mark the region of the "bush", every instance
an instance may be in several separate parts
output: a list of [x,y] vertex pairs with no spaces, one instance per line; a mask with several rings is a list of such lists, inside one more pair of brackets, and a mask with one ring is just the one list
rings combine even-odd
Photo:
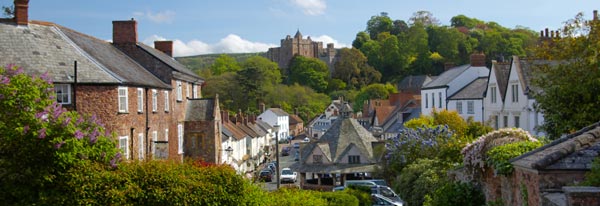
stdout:
[[495,174],[508,175],[512,173],[513,167],[509,160],[516,157],[542,146],[542,143],[538,141],[536,142],[522,141],[524,142],[519,142],[511,143],[499,146],[492,149],[486,152],[486,165],[494,168]]
[[[344,192],[322,192],[320,195],[323,200],[324,198],[327,202],[327,205],[332,206],[359,206],[359,200],[355,195],[354,197],[354,193]],[[290,204],[293,205],[295,204]]]
[[407,205],[412,206],[419,206],[423,204],[426,195],[431,195],[435,189],[441,187],[447,181],[446,176],[446,172],[450,165],[443,161],[432,159],[419,159],[405,168],[404,168],[393,185],[395,191],[397,191],[399,196],[404,200]]
[[585,176],[586,176],[585,181],[581,184],[585,185],[590,186],[600,187],[600,157],[594,159],[591,166],[591,170],[588,172],[587,172]]
[[448,182],[441,187],[435,190],[435,191],[431,196],[424,204],[426,206],[476,206],[485,205],[485,198],[483,192],[478,188],[469,183],[452,182]]
[[358,205],[361,206],[371,206],[372,204],[372,199],[370,195],[371,191],[370,192],[370,187],[367,191],[363,190],[359,190],[352,188],[355,186],[350,186],[349,188],[345,188],[344,191],[346,193],[354,196],[358,201]]

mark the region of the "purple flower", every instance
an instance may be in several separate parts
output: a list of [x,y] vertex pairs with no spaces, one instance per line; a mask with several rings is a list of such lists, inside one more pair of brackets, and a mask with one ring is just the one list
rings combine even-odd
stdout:
[[57,119],[64,111],[65,113],[64,108],[62,108],[59,106],[55,108],[54,109],[53,115],[54,119]]
[[77,125],[81,124],[84,120],[82,117],[79,117],[77,120]]
[[119,159],[120,161],[122,155],[121,154],[120,152],[116,154],[114,158],[110,160],[110,164],[112,168],[116,168],[117,166],[117,164],[115,163],[119,162]]
[[0,76],[0,83],[6,85],[10,83],[10,78],[9,78],[5,76]]
[[40,128],[42,129],[38,130],[38,134],[39,132],[38,137],[40,139],[44,139],[46,136],[46,128]]
[[49,84],[52,84],[52,81],[49,77],[48,73],[46,72],[44,73],[41,75],[40,74],[40,78]]
[[90,143],[93,144],[95,144],[97,140],[97,137],[99,134],[98,128],[95,128],[94,131],[89,134]]
[[66,117],[64,121],[63,122],[62,126],[65,127],[70,123],[71,119],[71,117]]
[[54,148],[55,146],[55,149],[60,149],[61,147],[65,142],[66,141],[62,141],[62,142],[55,144]]
[[37,119],[44,118],[48,118],[44,116],[47,116],[48,112],[48,111],[45,110],[41,112],[35,114],[35,118]]
[[23,128],[23,134],[27,134],[27,133],[29,129],[29,125],[25,125]]
[[76,139],[77,137],[78,141],[79,139],[83,138],[84,134],[79,130],[78,130],[76,131],[75,131],[74,135]]

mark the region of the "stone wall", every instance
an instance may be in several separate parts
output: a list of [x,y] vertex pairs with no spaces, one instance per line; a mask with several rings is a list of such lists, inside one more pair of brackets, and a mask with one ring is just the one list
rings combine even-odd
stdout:
[[194,159],[200,159],[206,162],[218,164],[222,162],[221,153],[221,147],[220,134],[215,134],[218,130],[216,121],[191,121],[189,122],[185,122],[185,135],[184,133],[185,139],[184,151],[185,157],[191,157]]

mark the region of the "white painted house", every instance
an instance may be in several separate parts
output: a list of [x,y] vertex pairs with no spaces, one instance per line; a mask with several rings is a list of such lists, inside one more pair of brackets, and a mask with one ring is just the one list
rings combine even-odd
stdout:
[[[454,96],[472,84],[476,83],[480,83],[480,81],[475,81],[483,77],[487,77],[489,73],[489,69],[485,65],[485,54],[471,54],[471,64],[468,64],[451,68],[442,73],[438,77],[422,87],[421,92],[421,112],[425,115],[430,115],[434,109],[437,110],[457,110],[457,104],[467,104],[461,107],[466,109],[466,112],[470,112],[469,108],[473,109],[472,113],[466,113],[462,118],[467,118],[470,116],[482,118],[483,114],[482,104],[483,98],[483,89],[479,99],[470,97],[468,98],[458,98],[461,96],[457,96],[452,102],[450,98]],[[485,87],[484,83],[481,87]]]
[[531,94],[531,67],[535,64],[543,64],[544,62],[529,60],[522,60],[514,55],[512,61],[505,63],[494,62],[490,74],[487,91],[484,100],[484,111],[485,121],[490,123],[491,126],[495,128],[514,127],[521,128],[528,131],[534,135],[544,135],[544,133],[536,129],[539,125],[543,124],[544,120],[542,113],[533,109],[536,103]]
[[277,134],[279,139],[280,140],[284,139],[290,136],[289,129],[289,114],[283,110],[279,108],[270,108],[266,110],[263,113],[258,116],[258,119],[263,121],[270,125],[271,126],[279,125],[279,130]]

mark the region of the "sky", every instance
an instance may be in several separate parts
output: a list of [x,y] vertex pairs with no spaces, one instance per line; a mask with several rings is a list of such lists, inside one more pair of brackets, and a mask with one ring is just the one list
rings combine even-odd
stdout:
[[[314,40],[334,44],[336,48],[350,47],[357,33],[365,30],[367,21],[374,16],[386,11],[391,19],[407,21],[417,11],[429,11],[443,25],[449,25],[452,17],[460,14],[485,21],[494,21],[505,27],[512,28],[523,26],[538,32],[546,28],[553,30],[560,28],[566,20],[571,19],[581,11],[590,20],[593,10],[600,9],[600,0],[503,0],[499,1],[481,0],[301,0],[109,0],[95,1],[73,0],[29,0],[29,19],[52,22],[107,41],[112,40],[112,21],[135,19],[138,23],[138,40],[153,47],[153,40],[174,40],[174,56],[187,56],[203,54],[226,53],[266,52],[270,47],[278,47],[281,39],[300,31],[304,37],[309,36]],[[0,0],[0,5],[9,6],[13,4],[13,0]]]

